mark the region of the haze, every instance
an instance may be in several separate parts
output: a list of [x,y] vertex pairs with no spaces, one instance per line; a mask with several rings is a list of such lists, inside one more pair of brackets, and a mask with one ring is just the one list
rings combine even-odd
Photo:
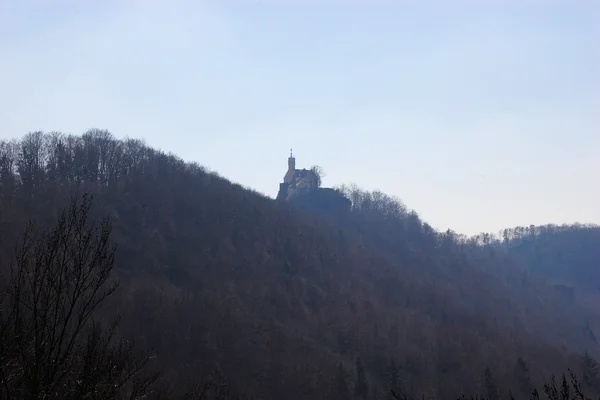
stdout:
[[400,198],[436,228],[475,233],[519,225],[581,222],[600,223],[600,56],[599,51],[600,3],[591,1],[561,2],[426,2],[359,1],[266,2],[182,1],[40,2],[5,0],[0,1],[0,139],[16,138],[35,130],[81,133],[91,128],[109,129],[115,136],[142,138],[152,145],[208,167],[232,180],[274,197],[287,167],[288,150],[293,147],[298,168],[320,165],[326,172],[325,187],[354,182],[364,189],[377,189]]

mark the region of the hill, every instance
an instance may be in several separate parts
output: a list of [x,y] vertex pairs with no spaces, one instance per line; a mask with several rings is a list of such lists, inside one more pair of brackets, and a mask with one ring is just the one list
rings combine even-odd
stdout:
[[495,239],[493,245],[500,250],[506,252],[516,259],[526,270],[541,277],[550,285],[568,302],[578,304],[586,310],[585,331],[592,342],[597,343],[596,334],[600,329],[600,273],[600,227],[596,225],[586,224],[559,225],[553,225],[518,227],[503,230],[500,236]]
[[584,292],[600,292],[600,269],[598,268],[600,260],[600,226],[575,224],[559,226],[554,225],[519,227],[504,230],[498,241],[498,245],[506,250],[526,266],[528,270],[540,274],[553,283],[568,285]]
[[449,232],[438,233],[395,198],[344,186],[335,192],[349,198],[351,207],[323,207],[321,199],[298,197],[296,203],[277,202],[180,159],[148,147],[134,139],[116,140],[106,131],[92,130],[80,137],[60,134],[28,133],[23,139],[0,143],[0,261],[7,266],[16,238],[30,216],[41,226],[50,226],[73,194],[85,192],[94,195],[94,216],[111,215],[114,241],[118,244],[115,272],[122,285],[102,312],[106,319],[117,312],[123,317],[119,335],[135,338],[138,345],[156,354],[156,360],[175,395],[218,366],[235,391],[267,399],[342,399],[349,390],[364,399],[377,398],[400,386],[408,393],[448,398],[481,389],[483,375],[501,387],[504,396],[510,387],[518,395],[528,395],[526,387],[515,382],[524,380],[539,384],[550,372],[562,372],[567,366],[580,367],[579,351],[597,352],[597,346],[585,332],[585,310],[560,298],[550,286],[528,274],[512,256],[490,245]]

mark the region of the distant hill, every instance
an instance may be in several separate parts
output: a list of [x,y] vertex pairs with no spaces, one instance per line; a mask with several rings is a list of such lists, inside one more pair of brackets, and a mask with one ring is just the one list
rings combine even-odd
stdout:
[[94,196],[95,216],[110,214],[114,226],[113,236],[118,245],[116,273],[122,284],[103,316],[108,319],[115,311],[123,316],[120,334],[135,338],[138,345],[156,353],[156,363],[164,372],[163,378],[177,393],[195,382],[218,365],[234,391],[266,399],[338,399],[352,393],[363,399],[381,398],[394,387],[416,396],[423,393],[441,398],[479,391],[483,374],[501,387],[505,396],[511,387],[517,395],[528,396],[515,380],[527,378],[538,384],[551,372],[563,372],[567,366],[579,368],[578,352],[586,349],[597,355],[597,345],[584,330],[586,313],[577,303],[565,303],[552,287],[532,276],[508,251],[449,232],[437,232],[395,198],[350,187],[309,191],[286,202],[269,199],[193,164],[151,148],[134,139],[116,140],[107,131],[93,130],[79,136],[33,132],[18,140],[0,143],[0,263],[5,269],[18,235],[30,216],[42,226],[50,225],[73,193],[88,192]]
[[566,302],[574,303],[585,309],[586,317],[584,330],[590,341],[597,342],[596,332],[600,332],[600,226],[576,224],[569,225],[565,224],[560,226],[554,225],[519,227],[504,230],[494,244],[498,248],[507,252],[532,273],[545,279]]
[[508,229],[503,232],[502,245],[531,271],[542,275],[554,282],[575,286],[581,290],[588,291],[600,291],[600,226],[575,224],[559,226],[553,225],[522,227]]

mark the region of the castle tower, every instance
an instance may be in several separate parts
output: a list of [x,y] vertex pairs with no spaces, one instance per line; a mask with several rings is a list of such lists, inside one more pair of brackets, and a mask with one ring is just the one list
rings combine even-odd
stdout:
[[290,155],[288,159],[288,169],[284,177],[284,182],[288,184],[290,184],[294,181],[295,173],[296,175],[295,163],[295,159],[293,156],[291,148],[290,151]]
[[292,153],[292,149],[290,149],[290,156],[288,159],[288,170],[295,170],[295,158],[294,158]]

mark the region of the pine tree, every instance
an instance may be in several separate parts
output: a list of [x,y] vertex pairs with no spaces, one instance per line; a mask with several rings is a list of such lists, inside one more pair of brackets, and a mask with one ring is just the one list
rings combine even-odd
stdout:
[[389,372],[389,379],[390,395],[392,400],[394,398],[392,394],[393,392],[401,396],[405,396],[406,394],[399,375],[399,368],[395,361],[393,357],[390,359]]
[[595,387],[598,382],[598,364],[596,360],[586,351],[582,357],[583,382],[590,387]]
[[338,368],[336,374],[336,387],[335,398],[339,400],[350,400],[350,392],[347,385],[346,378],[346,372],[342,364],[343,363],[339,363]]
[[532,394],[533,388],[527,364],[522,357],[519,357],[516,362],[514,373],[514,380],[520,393],[528,396]]
[[489,367],[484,368],[483,382],[487,400],[499,400],[499,391],[496,383],[492,373]]
[[356,374],[355,393],[356,397],[365,400],[367,399],[369,391],[369,385],[367,379],[366,372],[364,366],[360,357],[357,357],[356,362]]

